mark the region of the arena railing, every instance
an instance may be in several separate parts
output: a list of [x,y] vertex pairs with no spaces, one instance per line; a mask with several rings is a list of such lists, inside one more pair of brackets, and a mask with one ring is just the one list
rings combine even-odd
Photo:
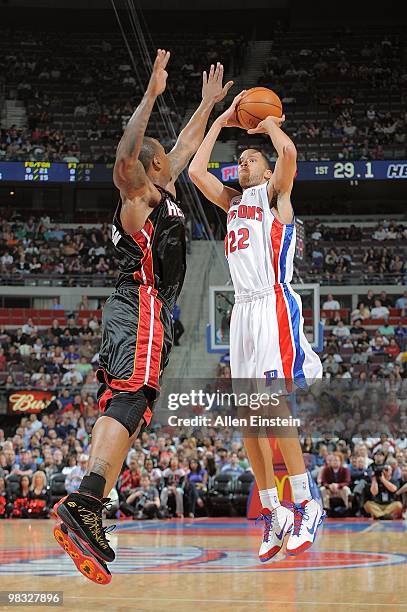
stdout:
[[[0,285],[7,286],[41,287],[114,287],[117,281],[118,276],[80,274],[64,275],[55,273],[46,275],[38,274],[33,275],[31,274],[24,275],[18,274],[0,276]],[[325,286],[334,285],[380,285],[384,284],[393,285],[403,285],[407,283],[407,270],[400,273],[375,273],[374,276],[367,278],[364,271],[362,270],[344,274],[340,273],[329,273],[338,277],[325,278],[327,273],[323,271],[315,274],[308,271],[301,270],[301,278],[303,282],[317,282],[321,285]]]

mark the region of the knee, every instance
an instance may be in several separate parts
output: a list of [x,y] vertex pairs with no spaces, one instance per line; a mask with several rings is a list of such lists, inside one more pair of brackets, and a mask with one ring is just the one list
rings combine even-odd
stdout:
[[108,406],[103,415],[113,418],[123,425],[127,430],[130,438],[135,438],[139,433],[142,427],[150,423],[152,414],[151,410],[152,400],[148,397],[148,393],[142,388],[135,392],[122,392],[114,394],[110,400]]

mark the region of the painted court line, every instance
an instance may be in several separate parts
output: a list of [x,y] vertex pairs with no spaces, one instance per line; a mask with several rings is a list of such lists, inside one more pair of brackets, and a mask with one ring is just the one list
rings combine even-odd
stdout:
[[[338,601],[291,600],[259,600],[237,599],[205,599],[201,598],[197,599],[187,598],[160,598],[154,597],[150,599],[143,599],[137,598],[137,603],[170,602],[199,603],[217,603],[234,604],[238,603],[253,604],[299,604],[326,605],[338,606]],[[384,608],[397,606],[397,610],[407,608],[407,604],[375,602],[376,603],[358,602],[341,602],[341,604],[350,607],[372,606]],[[109,597],[103,596],[103,602],[116,601],[134,601],[134,597]],[[93,597],[64,596],[64,600],[93,600],[98,599],[97,596]]]

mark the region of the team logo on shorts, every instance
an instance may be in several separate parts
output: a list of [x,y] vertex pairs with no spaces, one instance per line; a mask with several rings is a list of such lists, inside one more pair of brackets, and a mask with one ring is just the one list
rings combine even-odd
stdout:
[[278,375],[278,371],[276,370],[272,370],[264,372],[264,374],[266,378],[266,386],[270,386],[272,384],[272,380],[275,379],[277,379]]

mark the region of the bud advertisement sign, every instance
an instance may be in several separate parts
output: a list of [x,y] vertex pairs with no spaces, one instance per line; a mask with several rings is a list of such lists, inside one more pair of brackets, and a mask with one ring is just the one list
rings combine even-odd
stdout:
[[8,414],[25,413],[39,413],[48,406],[54,396],[51,391],[36,391],[20,390],[11,393],[8,398]]

